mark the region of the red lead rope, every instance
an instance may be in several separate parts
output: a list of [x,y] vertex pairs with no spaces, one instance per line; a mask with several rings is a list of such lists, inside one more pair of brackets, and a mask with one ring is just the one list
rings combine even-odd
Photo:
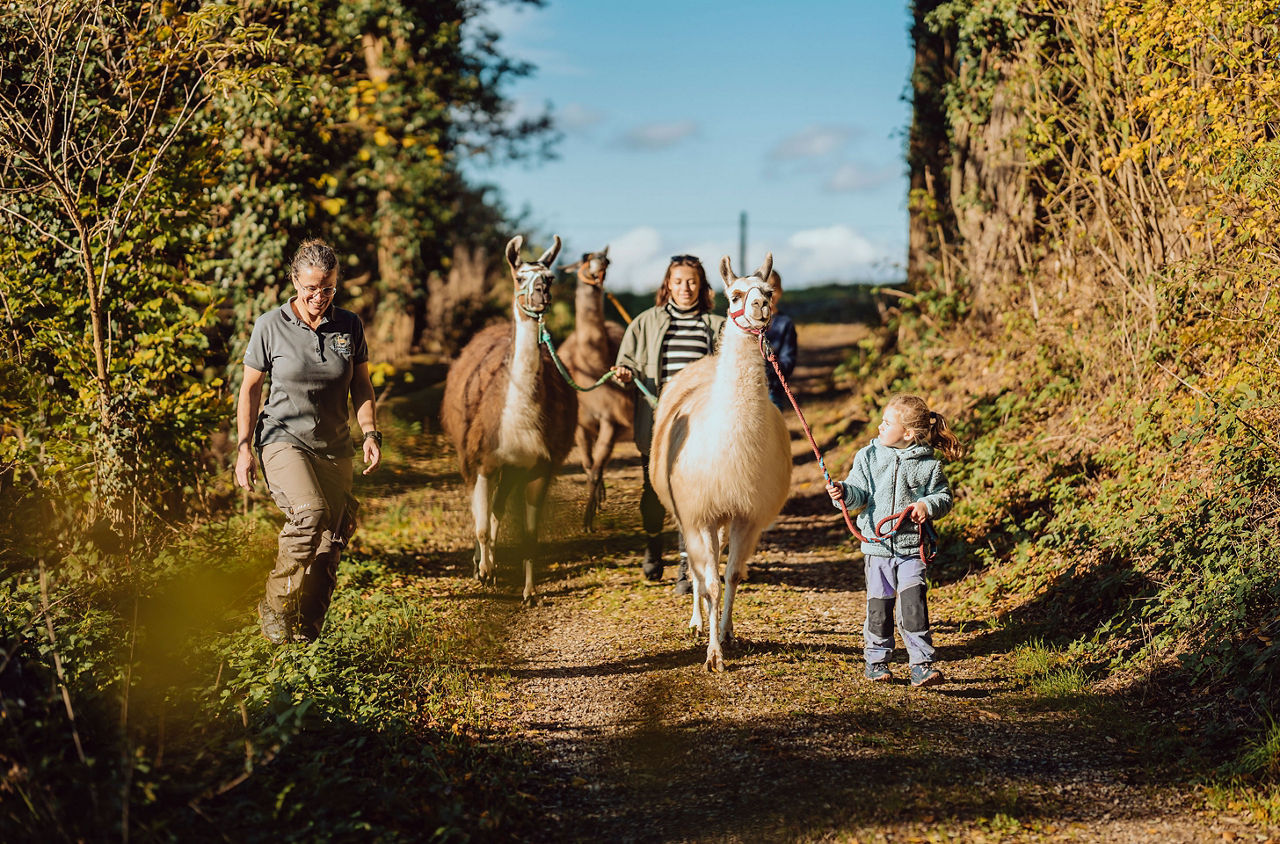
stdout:
[[[746,327],[739,323],[736,318],[745,314],[745,307],[737,311],[729,311],[729,315],[737,327],[758,337],[762,356],[766,358],[773,367],[786,394],[795,411],[818,462],[827,485],[831,484],[832,480],[809,426],[780,368],[776,355],[768,343],[763,330]],[[875,538],[864,537],[857,528],[842,497],[838,503],[848,530],[861,542],[883,544],[904,527],[910,516],[910,507],[899,513],[887,516],[875,524]],[[928,566],[934,555],[927,546],[936,543],[936,535],[927,521],[921,528],[920,554],[923,565]],[[884,524],[893,522],[892,528],[887,532],[883,531]],[[926,541],[926,533],[932,541]]]

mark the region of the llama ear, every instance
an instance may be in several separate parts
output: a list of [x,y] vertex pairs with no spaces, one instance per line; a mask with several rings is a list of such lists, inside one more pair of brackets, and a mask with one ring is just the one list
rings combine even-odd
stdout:
[[523,238],[520,234],[510,240],[506,247],[506,260],[514,272],[520,264],[520,253],[523,242]]
[[736,278],[732,269],[729,255],[724,255],[721,260],[720,265],[720,273],[726,285],[731,285]]
[[537,261],[544,266],[550,267],[560,251],[562,243],[558,235],[553,235],[553,246],[548,249]]
[[755,273],[759,277],[766,282],[769,280],[773,265],[773,260],[771,252],[768,252],[763,263]]
[[567,273],[575,273],[582,267],[584,262],[580,260],[572,264],[560,267],[560,272]]
[[609,250],[609,246],[607,243],[601,254],[603,258],[604,257],[607,258]]

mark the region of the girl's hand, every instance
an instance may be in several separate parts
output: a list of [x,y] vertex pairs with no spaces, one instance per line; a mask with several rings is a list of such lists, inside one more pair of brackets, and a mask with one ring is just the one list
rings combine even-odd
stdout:
[[921,502],[917,501],[911,507],[911,519],[916,524],[923,524],[928,520],[929,516],[927,507]]
[[633,378],[633,373],[628,367],[622,366],[615,366],[612,371],[616,380],[621,384],[629,384]]
[[844,501],[845,493],[842,483],[837,481],[831,481],[826,488],[829,495],[833,501],[838,503]]

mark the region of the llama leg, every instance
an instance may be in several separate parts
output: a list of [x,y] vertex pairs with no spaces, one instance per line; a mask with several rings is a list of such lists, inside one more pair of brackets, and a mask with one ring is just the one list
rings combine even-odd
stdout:
[[697,642],[699,632],[704,626],[704,619],[702,606],[705,592],[701,579],[690,566],[687,570],[691,582],[693,603],[691,616],[689,622],[689,633],[691,641]]
[[584,510],[583,525],[583,530],[590,533],[595,509],[595,490],[594,481],[595,477],[593,459],[595,430],[589,431],[586,425],[580,424],[575,431],[575,442],[581,456],[582,468],[587,479],[587,496]]
[[[706,624],[709,636],[706,666],[707,671],[722,671],[724,667],[721,640],[717,619],[721,596],[719,573],[719,544],[717,532],[713,529],[694,529],[685,536],[686,546],[689,557],[690,576],[706,605]],[[695,606],[700,607],[701,601],[695,601]]]
[[728,559],[724,576],[726,592],[720,623],[722,634],[726,641],[733,639],[732,609],[738,586],[745,577],[748,560],[756,548],[761,530],[753,525],[740,523],[733,525],[729,538]]
[[538,531],[542,512],[550,483],[550,466],[544,468],[545,474],[536,475],[522,490],[521,498],[524,503],[523,537],[522,546],[524,550],[524,567],[525,581],[522,601],[527,606],[533,606],[537,601],[534,579],[533,557],[537,549]]
[[575,443],[580,455],[581,465],[584,472],[587,476],[589,481],[591,475],[592,462],[591,464],[593,450],[591,437],[586,425],[580,424],[575,430]]
[[[686,546],[689,566],[688,571],[693,590],[693,606],[689,626],[691,639],[696,640],[699,632],[706,630],[708,622],[716,617],[704,610],[703,601],[710,601],[711,590],[706,579],[701,575],[706,555],[702,550],[705,546],[705,537],[701,533],[697,533],[697,539],[692,541],[686,538]],[[714,568],[712,576],[714,579]]]
[[492,506],[491,479],[481,472],[477,477],[472,493],[472,506],[477,552],[474,575],[481,583],[492,583],[494,578],[493,535],[491,523],[495,518]]
[[584,529],[590,532],[596,509],[605,502],[605,492],[603,473],[613,449],[616,429],[611,421],[606,420],[601,423],[590,459],[589,486],[584,521]]

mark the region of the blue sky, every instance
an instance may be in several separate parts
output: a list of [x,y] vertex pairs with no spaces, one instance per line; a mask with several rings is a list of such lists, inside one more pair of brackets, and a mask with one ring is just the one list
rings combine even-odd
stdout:
[[[653,290],[671,254],[699,254],[714,278],[720,257],[729,253],[740,274],[755,268],[770,250],[787,287],[821,282],[898,279],[903,275],[907,227],[904,149],[910,110],[904,99],[911,65],[908,5],[866,0],[794,0],[790,3],[549,0],[543,8],[500,5],[489,11],[487,23],[502,33],[501,50],[538,66],[535,74],[508,87],[518,113],[534,113],[550,107],[564,136],[554,162],[469,168],[474,179],[495,185],[512,212],[527,208],[533,225],[566,240],[566,261],[610,243],[610,286],[618,290]],[[748,268],[738,267],[739,213],[748,213]]]

